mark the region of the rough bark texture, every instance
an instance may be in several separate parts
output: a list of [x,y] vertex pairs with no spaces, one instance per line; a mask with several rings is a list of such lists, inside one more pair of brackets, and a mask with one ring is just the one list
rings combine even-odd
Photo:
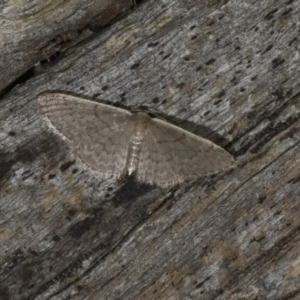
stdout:
[[[50,62],[36,68],[29,80],[7,91],[0,104],[0,299],[227,299],[300,299],[300,293],[300,198],[300,132],[299,21],[300,5],[298,1],[211,1],[149,0],[138,4],[135,10],[99,33],[91,34]],[[86,98],[129,107],[147,106],[176,124],[208,138],[222,146],[235,156],[238,167],[231,172],[185,184],[166,190],[131,182],[121,184],[108,180],[102,181],[76,163],[72,150],[49,129],[38,111],[35,99],[39,93],[48,91],[68,92]],[[4,58],[5,76],[19,63],[6,54]],[[61,30],[50,16],[51,34],[57,35]],[[39,30],[33,22],[25,38]],[[75,7],[74,14],[86,14],[85,7]],[[78,23],[72,21],[68,28],[78,28]],[[55,12],[55,3],[49,2]]]
[[47,60],[56,55],[64,52],[70,47],[88,37],[91,32],[85,28],[95,29],[106,25],[116,17],[129,9],[132,5],[132,0],[102,0],[82,1],[78,0],[70,1],[51,0],[41,1],[28,1],[24,0],[18,1],[0,2],[0,92],[7,87],[7,86],[26,72],[31,76],[34,71],[33,66],[41,60]]

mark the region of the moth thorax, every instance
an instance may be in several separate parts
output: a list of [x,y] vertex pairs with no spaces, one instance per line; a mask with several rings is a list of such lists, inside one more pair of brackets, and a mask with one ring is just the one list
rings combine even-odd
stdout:
[[130,141],[129,145],[129,149],[127,158],[126,167],[128,174],[128,175],[132,175],[137,169],[139,161],[145,135],[146,128],[150,118],[146,113],[140,112],[134,115],[133,116],[134,128]]

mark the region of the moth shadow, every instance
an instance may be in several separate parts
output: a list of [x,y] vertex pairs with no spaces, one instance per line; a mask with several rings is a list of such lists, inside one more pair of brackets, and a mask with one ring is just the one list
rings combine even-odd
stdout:
[[144,183],[138,182],[134,176],[127,176],[123,178],[117,183],[120,187],[115,191],[114,195],[111,200],[115,207],[117,207],[126,203],[128,204],[134,202],[138,198],[139,198],[155,189],[156,187],[152,185]]

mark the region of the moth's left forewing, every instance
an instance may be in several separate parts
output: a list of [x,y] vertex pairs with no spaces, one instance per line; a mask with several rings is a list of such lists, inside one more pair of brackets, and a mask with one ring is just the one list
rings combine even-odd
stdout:
[[234,160],[228,152],[210,141],[159,119],[153,118],[150,123],[145,138],[145,144],[141,156],[139,166],[138,176],[143,182],[149,180],[159,185],[170,185],[182,182],[186,180],[213,174],[230,169],[234,166]]

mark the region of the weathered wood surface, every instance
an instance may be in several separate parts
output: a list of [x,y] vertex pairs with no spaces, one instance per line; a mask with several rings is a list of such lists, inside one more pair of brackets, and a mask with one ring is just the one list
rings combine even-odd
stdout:
[[[53,56],[64,52],[71,46],[88,37],[92,32],[86,28],[91,28],[103,26],[107,24],[117,16],[129,9],[132,5],[132,0],[100,0],[84,2],[79,0],[71,1],[24,1],[0,1],[0,95],[2,90],[15,80],[27,72],[30,76],[34,71],[33,66],[41,60],[48,60]],[[22,77],[19,81],[25,80]]]
[[[0,103],[0,262],[0,299],[268,299],[300,299],[300,220],[299,216],[300,202],[300,133],[299,21],[300,5],[298,1],[148,1],[141,2],[134,11],[110,27],[69,49],[60,57],[37,71],[30,80],[7,93]],[[238,166],[234,171],[211,178],[181,185],[165,191],[131,182],[118,186],[112,181],[103,181],[84,170],[75,162],[72,150],[48,129],[46,123],[38,112],[35,100],[38,94],[46,91],[63,91],[87,98],[100,99],[128,107],[145,105],[160,112],[178,125],[183,121],[185,128],[200,133],[223,146],[235,156]]]

